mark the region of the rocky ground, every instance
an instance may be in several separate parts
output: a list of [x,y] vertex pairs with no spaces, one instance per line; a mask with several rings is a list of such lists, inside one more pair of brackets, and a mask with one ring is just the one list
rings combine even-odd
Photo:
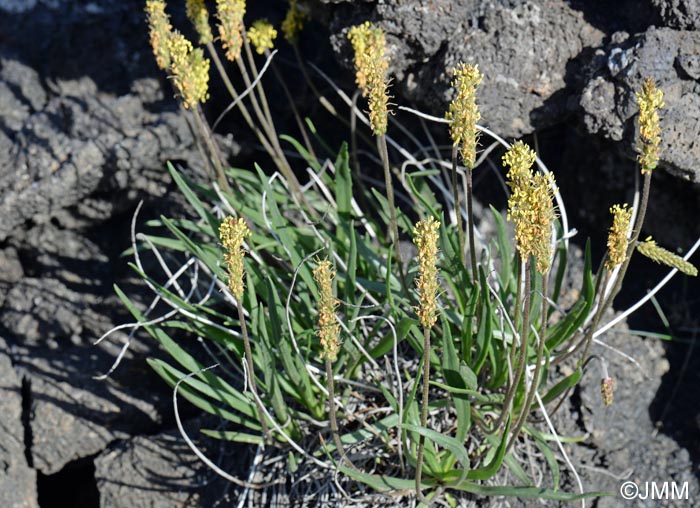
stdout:
[[[144,200],[143,218],[182,208],[164,169],[165,160],[179,162],[195,174],[203,169],[187,123],[152,59],[140,0],[0,0],[0,388],[0,505],[11,507],[103,507],[229,506],[227,484],[216,480],[187,452],[174,429],[170,393],[145,365],[144,356],[156,353],[147,341],[138,341],[107,383],[92,377],[109,370],[125,334],[95,348],[93,341],[111,327],[128,319],[111,286],[116,282],[138,296],[138,286],[120,255],[129,245],[129,222],[138,201]],[[401,0],[378,2],[311,0],[305,3],[314,16],[313,33],[301,46],[314,62],[320,47],[332,47],[338,60],[347,64],[349,54],[344,35],[349,26],[370,18],[388,32],[397,103],[412,104],[442,117],[449,97],[449,77],[444,70],[461,60],[477,63],[486,76],[479,95],[484,124],[503,136],[537,138],[544,160],[554,169],[578,230],[600,236],[610,204],[628,198],[633,179],[634,93],[645,76],[654,77],[665,93],[663,165],[655,181],[647,229],[661,244],[686,248],[700,235],[700,145],[695,141],[700,133],[700,7],[694,0],[628,0],[617,2],[546,0]],[[698,496],[699,438],[696,389],[700,363],[691,342],[665,343],[612,334],[605,339],[638,360],[639,366],[606,351],[620,386],[613,410],[600,407],[597,383],[584,384],[565,410],[571,433],[590,432],[591,440],[571,452],[588,468],[580,472],[588,482],[612,490],[627,472],[632,480],[690,481],[692,495]],[[668,292],[666,308],[678,333],[691,338],[698,309],[697,282]],[[641,264],[633,266],[636,296],[662,272]],[[278,22],[284,11],[283,2],[269,0],[252,8]],[[251,455],[226,452],[221,459],[232,468],[246,468]],[[219,140],[233,163],[241,146],[228,136]],[[620,506],[618,497],[598,501],[598,506]],[[335,70],[350,90],[351,74]]]

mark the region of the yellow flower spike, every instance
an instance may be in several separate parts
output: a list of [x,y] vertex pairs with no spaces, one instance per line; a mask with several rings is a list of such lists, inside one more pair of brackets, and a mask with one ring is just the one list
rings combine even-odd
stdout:
[[419,298],[419,306],[416,311],[423,328],[431,328],[437,320],[437,295],[439,287],[437,261],[440,222],[431,217],[417,222],[413,231],[413,241],[418,250],[419,277],[416,282]]
[[190,41],[178,32],[173,32],[169,41],[171,60],[170,70],[176,88],[182,97],[185,108],[189,109],[208,99],[209,60],[205,58],[202,50],[198,48],[194,49]]
[[277,38],[277,31],[269,21],[263,19],[255,21],[247,33],[249,39],[258,54],[263,54],[266,49],[272,49],[274,46],[273,40]]
[[285,38],[289,43],[297,42],[299,34],[303,28],[304,23],[309,17],[299,9],[297,4],[297,0],[290,0],[290,6],[282,23],[281,28]]
[[217,17],[219,21],[218,28],[219,34],[226,57],[231,61],[235,61],[240,55],[241,49],[243,42],[242,36],[243,28],[243,20],[246,9],[246,5],[244,0],[216,0],[217,8]]
[[461,63],[454,70],[454,77],[452,84],[456,91],[456,96],[450,104],[446,119],[453,121],[450,125],[450,134],[454,146],[461,146],[461,153],[463,161],[472,170],[476,161],[476,150],[478,143],[478,132],[476,126],[481,117],[476,102],[476,90],[483,78],[476,65]]
[[165,11],[166,3],[162,0],[147,0],[145,9],[149,28],[150,41],[157,64],[160,69],[165,70],[169,69],[171,61],[169,40],[172,30],[169,17]]
[[603,402],[606,407],[612,405],[614,396],[615,382],[614,378],[607,377],[601,380],[601,393]]
[[679,256],[657,245],[653,239],[650,237],[637,245],[637,250],[646,257],[656,262],[676,269],[689,276],[697,276],[698,272],[697,268]]
[[387,129],[389,99],[387,74],[389,62],[386,52],[386,40],[384,32],[379,28],[367,23],[353,27],[348,31],[348,37],[354,50],[354,62],[356,73],[356,82],[365,97],[368,97],[369,107],[369,116],[371,127],[375,135],[379,136],[385,134]]
[[336,360],[340,345],[339,337],[340,327],[337,321],[335,312],[338,301],[334,296],[332,286],[335,273],[329,260],[319,260],[313,271],[313,276],[318,285],[319,296],[318,311],[318,329],[317,334],[319,338],[323,349],[321,357],[332,362]]
[[631,218],[632,211],[627,204],[621,205],[615,205],[609,209],[613,217],[613,225],[610,227],[607,244],[608,250],[608,258],[606,261],[606,268],[610,273],[619,265],[625,261],[628,247],[628,240],[627,236]]
[[224,261],[228,267],[229,275],[229,289],[236,300],[240,301],[242,298],[245,284],[244,279],[245,274],[243,260],[244,256],[243,243],[252,234],[243,218],[234,218],[229,215],[221,224],[219,228],[219,236],[224,248]]
[[512,192],[508,202],[508,211],[507,218],[515,223],[516,246],[523,260],[528,259],[529,254],[535,257],[537,271],[544,275],[550,268],[553,253],[550,239],[553,223],[556,217],[556,211],[553,200],[556,188],[553,174],[533,173],[532,166],[537,155],[528,145],[519,141],[513,145],[503,157],[503,164],[510,167],[507,175],[510,181],[508,183]]
[[649,78],[643,82],[642,89],[636,93],[639,109],[639,123],[640,135],[637,148],[639,152],[638,161],[640,162],[642,174],[645,174],[655,169],[658,163],[661,139],[661,131],[658,110],[664,107],[663,98],[663,92],[655,86],[653,79]]
[[209,21],[209,14],[205,5],[204,0],[187,0],[186,5],[186,9],[187,15],[193,24],[200,38],[199,40],[200,44],[205,45],[213,41],[213,37]]

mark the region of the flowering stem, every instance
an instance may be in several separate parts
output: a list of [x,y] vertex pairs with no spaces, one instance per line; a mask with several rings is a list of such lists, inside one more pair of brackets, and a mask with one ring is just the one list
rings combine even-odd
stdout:
[[352,467],[355,467],[347,456],[339,436],[335,405],[334,384],[332,365],[331,359],[325,359],[325,366],[327,381],[329,408],[329,417],[331,429],[335,445],[338,452],[342,459]]
[[[451,174],[454,204],[456,215],[459,252],[459,257],[462,265],[466,265],[465,250],[465,244],[463,220],[462,219],[459,192],[457,182],[457,168],[458,146],[454,145],[452,152],[452,176]],[[472,281],[474,281],[475,271],[472,271]]]
[[[530,388],[520,414],[512,432],[511,437],[506,449],[506,454],[513,445],[529,414],[534,398],[539,386],[539,379],[542,367],[544,350],[546,335],[547,311],[547,294],[548,278],[546,273],[543,276],[541,323],[535,368]],[[528,337],[528,330],[524,329],[522,337]],[[527,349],[527,341],[524,342],[523,349]],[[529,315],[529,309],[526,309],[525,315]],[[528,289],[526,295],[529,295],[530,291]],[[527,307],[529,307],[529,302],[526,303]],[[523,319],[527,320],[527,316]]]
[[472,274],[472,281],[475,282],[477,274],[476,255],[474,236],[474,226],[473,203],[473,168],[467,166],[466,171],[467,175],[467,194],[466,198],[467,202],[468,230],[470,255]]
[[208,158],[214,169],[216,180],[222,191],[230,195],[232,192],[223,169],[223,164],[220,152],[212,133],[202,116],[201,110],[198,106],[194,106],[192,110],[197,126],[209,152]]
[[248,384],[255,400],[258,413],[263,432],[267,439],[269,431],[267,424],[257,391],[251,348],[247,330],[247,326],[245,321],[241,299],[237,299],[237,308],[240,325],[244,343],[244,347],[247,366]]
[[387,145],[385,135],[380,135],[376,137],[378,150],[382,161],[384,173],[387,199],[389,204],[390,222],[391,234],[393,242],[402,285],[407,295],[409,294],[405,279],[404,270],[400,249],[398,228],[397,223],[397,218],[392,180],[390,170]]
[[[427,424],[429,397],[430,356],[430,327],[424,327],[424,342],[422,392],[421,427],[425,428]],[[424,503],[428,503],[421,490],[423,458],[424,460],[425,438],[421,433],[419,440],[416,462],[416,493],[419,500]]]

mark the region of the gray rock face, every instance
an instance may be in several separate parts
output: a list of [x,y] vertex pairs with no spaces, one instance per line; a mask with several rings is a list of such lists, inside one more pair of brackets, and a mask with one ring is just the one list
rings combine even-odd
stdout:
[[[572,412],[559,430],[565,435],[589,433],[589,440],[593,447],[567,446],[574,462],[582,465],[579,470],[585,486],[590,490],[617,492],[624,481],[633,481],[640,486],[650,482],[676,482],[679,489],[687,482],[689,499],[695,499],[700,493],[700,487],[688,451],[682,448],[671,438],[659,432],[648,411],[663,376],[669,369],[662,344],[658,341],[628,335],[626,325],[620,325],[600,339],[608,346],[593,345],[592,353],[605,360],[609,375],[615,379],[615,390],[613,406],[604,407],[600,393],[601,369],[600,360],[591,361],[579,389],[581,403],[569,407]],[[663,501],[648,499],[637,499],[629,502],[629,506],[642,507],[672,506],[679,501]],[[620,506],[619,496],[599,499],[597,506],[608,508]],[[578,421],[580,428],[574,429],[571,421]]]
[[25,457],[25,436],[22,418],[22,389],[21,380],[17,375],[9,358],[6,354],[8,348],[4,339],[0,337],[0,416],[0,482],[0,498],[4,506],[22,508],[38,508],[36,485],[36,471],[30,468]]
[[485,77],[478,95],[483,123],[503,136],[518,137],[557,122],[567,113],[570,90],[564,91],[571,76],[571,65],[584,48],[595,47],[602,42],[604,33],[585,21],[583,15],[562,0],[548,1],[499,1],[410,0],[398,3],[378,4],[370,11],[355,6],[351,9],[338,8],[331,29],[335,46],[341,48],[347,45],[344,28],[368,19],[373,20],[387,32],[395,83],[405,97],[438,115],[443,115],[451,98],[449,71],[459,62],[478,64]]
[[697,32],[672,30],[667,28],[649,30],[642,34],[623,39],[624,34],[618,34],[618,41],[599,51],[593,63],[593,76],[583,91],[580,104],[583,110],[583,120],[588,131],[616,141],[624,141],[627,152],[631,154],[636,135],[634,121],[638,110],[635,93],[645,78],[652,77],[664,92],[665,107],[661,112],[662,131],[661,164],[674,175],[695,182],[700,182],[700,148],[696,141],[700,133],[700,94],[698,48],[700,48],[700,36]]
[[700,26],[700,2],[697,0],[652,0],[652,3],[659,13],[663,21],[664,26],[683,29],[694,30]]
[[[179,432],[169,432],[151,436],[141,436],[121,442],[106,450],[95,459],[96,477],[100,494],[100,506],[107,508],[170,508],[174,506],[186,506],[196,508],[207,508],[217,506],[231,506],[238,497],[232,493],[235,486],[212,471],[197,458],[183,440]],[[203,422],[198,419],[185,426],[187,433],[208,457],[226,472],[241,471],[249,459],[239,446],[209,439],[200,439],[196,435]]]

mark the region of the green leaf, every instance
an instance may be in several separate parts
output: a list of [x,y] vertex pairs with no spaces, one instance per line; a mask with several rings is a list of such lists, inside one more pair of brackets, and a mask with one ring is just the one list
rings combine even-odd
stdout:
[[201,432],[205,435],[212,438],[228,441],[249,444],[260,444],[264,442],[264,436],[232,431],[226,431],[205,429],[201,429]]
[[313,170],[317,172],[321,171],[322,167],[321,163],[309,153],[303,145],[294,138],[288,135],[279,135],[279,138],[290,143],[303,158],[306,162]]
[[214,215],[209,212],[204,206],[201,201],[193,191],[187,182],[179,173],[169,161],[167,165],[169,171],[174,181],[192,207],[199,216],[203,220],[208,224],[214,234],[218,233],[219,222]]
[[[458,388],[467,388],[467,381],[463,378],[459,361],[451,333],[449,324],[443,314],[441,319],[443,332],[443,356],[442,363],[443,375],[448,385]],[[457,421],[458,425],[455,437],[460,442],[464,442],[465,439],[471,426],[471,406],[468,397],[462,394],[452,392],[451,396],[457,415]],[[466,365],[461,365],[474,376],[474,379],[468,381],[472,382],[476,381],[476,377]]]
[[470,463],[468,453],[462,442],[453,437],[444,435],[431,429],[405,423],[401,423],[401,427],[412,432],[416,432],[444,449],[449,450],[463,466],[462,474],[459,480],[460,484],[466,477]]
[[489,464],[483,466],[472,470],[467,473],[467,478],[471,480],[486,480],[494,476],[499,470],[504,459],[508,441],[511,422],[509,417],[500,443],[492,460]]
[[578,383],[582,376],[582,370],[579,366],[574,372],[557,383],[542,397],[542,403],[546,404],[557,398],[562,393],[570,388],[574,387]]

